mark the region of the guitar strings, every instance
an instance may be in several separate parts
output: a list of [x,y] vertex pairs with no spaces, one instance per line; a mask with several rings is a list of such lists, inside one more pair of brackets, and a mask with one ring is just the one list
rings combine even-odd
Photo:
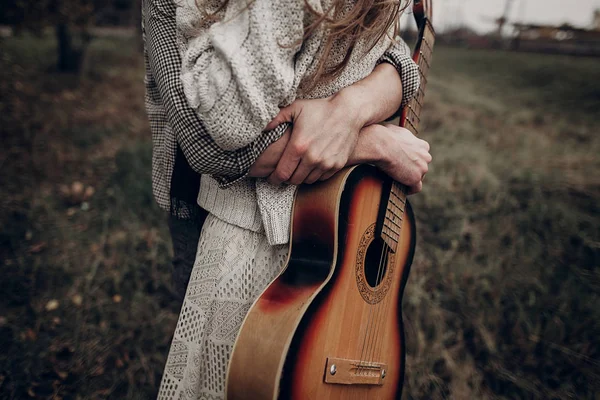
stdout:
[[[383,304],[388,297],[384,295],[385,298],[380,301],[377,305],[377,311],[376,324],[375,328],[376,330],[373,336],[373,343],[371,347],[371,352],[367,356],[373,360],[374,360],[374,352],[378,337],[379,333],[379,328],[385,318],[381,318],[381,312],[383,307],[384,310]],[[390,247],[386,245],[384,249],[386,253],[385,271],[387,272],[389,269],[389,255],[391,251]],[[383,273],[378,274],[377,286],[379,286],[383,278]],[[392,188],[390,189],[393,193],[394,186],[397,184],[394,182]],[[386,316],[385,312],[383,315]],[[393,194],[390,195],[393,196]]]
[[[406,214],[407,200],[406,201],[407,191],[407,187],[401,184],[400,188],[403,195],[405,199],[404,203],[404,207],[401,214],[403,218],[400,222],[400,228],[399,243],[402,236],[402,230],[404,218]],[[396,282],[396,279],[401,278],[402,274],[395,276],[398,270],[396,267],[398,260],[394,259],[393,261],[396,265],[395,265],[392,273],[394,274],[387,279],[392,279],[392,282]],[[390,303],[389,299],[393,296],[389,295],[391,296],[386,296],[384,307],[384,315],[389,315]],[[383,338],[381,338],[380,343],[376,347],[375,352],[375,356],[381,356],[384,344]],[[403,345],[403,343],[400,344]]]
[[[385,294],[383,299],[377,304],[377,308],[375,311],[376,315],[375,320],[375,326],[373,334],[373,342],[371,347],[371,351],[367,355],[368,359],[370,359],[372,363],[375,361],[375,350],[379,337],[380,327],[385,319],[386,313],[381,311],[385,311],[385,307],[382,307],[387,299],[387,294]],[[386,244],[384,248],[385,254],[385,261],[384,266],[386,267],[382,269],[377,279],[377,286],[381,285],[383,278],[385,274],[389,273],[389,256],[391,252],[391,248]],[[382,290],[381,288],[378,290]]]
[[[378,317],[378,322],[375,328],[374,341],[372,348],[371,357],[372,361],[375,361],[377,345],[381,340],[380,334],[382,325],[385,325],[385,316],[387,316],[386,308],[385,304],[388,298],[389,290],[388,291],[378,306],[379,310],[380,317]],[[387,267],[386,274],[390,273],[389,268],[389,254],[391,253],[391,249],[388,246],[386,256],[387,260],[386,263]]]
[[[373,307],[372,305],[369,309],[369,314],[367,319],[367,323],[365,327],[365,334],[359,362],[358,374],[360,374],[361,373],[364,354],[365,348],[365,344],[367,343],[367,339],[369,336],[369,331],[371,326],[371,322],[373,315]],[[380,258],[378,270],[381,269],[384,254],[383,251],[380,257]],[[366,267],[366,258],[365,256],[365,261],[362,267]],[[365,281],[366,279],[366,274],[365,276]]]
[[[361,364],[362,366],[365,347],[365,342],[368,338],[367,353],[366,358],[373,360],[377,357],[381,357],[385,342],[380,336],[385,336],[385,332],[380,333],[382,326],[385,327],[384,318],[389,314],[390,302],[389,298],[393,296],[389,293],[390,289],[388,287],[388,293],[384,293],[384,298],[377,304],[369,309],[369,316],[365,333],[365,341],[363,341],[363,348],[361,352],[361,360],[359,364],[359,374]],[[376,288],[378,288],[383,279],[382,266],[388,267],[383,269],[387,274],[392,274],[386,278],[395,282],[396,278],[396,270],[390,272],[388,263],[391,250],[384,240],[384,243],[376,280]],[[421,104],[418,100],[420,94],[424,92],[424,88],[426,83],[425,75],[429,69],[428,63],[421,57],[417,56],[416,60],[419,66],[419,74],[422,80],[422,92],[418,94],[416,100],[417,104]],[[398,185],[404,198],[404,208],[401,215],[404,216],[407,204],[407,187],[403,185]],[[403,219],[401,219],[400,224],[399,236],[397,246],[399,243],[402,232]],[[375,316],[371,316],[372,312],[375,307]],[[392,261],[395,265],[397,260],[394,257]],[[383,312],[383,318],[381,318],[380,312]],[[424,39],[425,45],[429,44]],[[373,319],[376,326],[373,327]],[[386,261],[382,264],[381,259]],[[369,350],[372,345],[372,352]],[[402,279],[402,273],[399,278]],[[372,328],[375,330],[373,334]]]
[[[411,101],[416,103],[420,106],[423,99],[424,92],[427,81],[425,77],[429,70],[429,65],[424,57],[422,57],[423,53],[421,52],[416,61],[419,67],[419,75],[421,79],[421,83],[418,95]],[[402,194],[404,198],[404,208],[401,215],[405,215],[407,204],[407,197],[408,187],[404,185],[399,185]],[[384,341],[380,339],[380,342],[376,347],[374,356],[381,355],[384,345]],[[389,311],[389,297],[386,296],[384,307],[384,315],[388,315]],[[429,44],[424,38],[424,43],[428,50],[432,50]],[[380,338],[379,329],[377,327],[376,340]],[[402,232],[402,228],[400,228],[400,237]],[[401,220],[401,225],[404,223]],[[417,127],[413,125],[415,129]],[[421,103],[419,100],[420,97]],[[400,308],[399,312],[401,312]]]
[[[384,267],[387,263],[387,256],[389,253],[385,250],[388,248],[384,241],[380,259],[377,275],[376,284],[376,288],[379,284],[380,278],[384,269]],[[358,373],[359,375],[365,371],[368,371],[370,363],[368,361],[368,357],[370,345],[367,345],[367,350],[365,355],[365,348],[363,342],[363,349],[359,363]],[[368,330],[372,328],[376,327],[377,318],[376,315],[378,307],[378,303],[377,305],[371,305],[370,309],[369,314]],[[365,342],[371,343],[371,337],[373,337],[373,333],[369,337],[368,331],[365,335]],[[359,400],[365,397],[358,392],[356,392]]]
[[[363,344],[363,350],[361,353],[361,366],[363,361],[367,361],[368,351],[372,334],[372,330],[374,327],[376,320],[376,313],[377,309],[376,305],[371,305],[369,309],[369,319],[367,323],[368,327],[365,337],[365,344]],[[385,257],[385,251],[381,251],[380,259],[377,271],[377,276],[379,276],[382,269],[386,262]]]
[[[381,324],[377,328],[376,339],[375,337],[376,342],[373,349],[373,358],[382,356],[381,350],[385,341],[383,340],[385,336],[385,330],[381,327],[385,327],[384,318],[382,318]],[[382,312],[384,316],[389,316],[389,300],[392,296],[390,290],[391,292],[391,286],[389,291],[382,303]],[[394,277],[396,270],[387,273],[393,274],[387,278],[393,280],[396,278]],[[395,259],[391,261],[395,263]]]
[[[374,316],[370,322],[370,334],[367,343],[365,361],[369,362],[371,359],[374,347],[377,340],[377,333],[372,332],[380,326],[381,313],[381,303],[384,299],[380,302],[372,306],[371,310],[375,309]],[[388,261],[388,257],[390,248],[385,241],[383,241],[382,252],[381,256],[384,261],[379,264],[375,286],[375,290],[380,290],[382,289],[377,289],[381,283]],[[363,354],[361,354],[361,362],[363,358]]]
[[[377,338],[377,334],[376,330],[380,323],[381,301],[375,305],[373,328],[367,349],[366,361],[368,363],[373,361],[371,358],[372,354],[372,350]],[[380,267],[378,271],[376,282],[376,288],[378,288],[381,283],[388,261],[389,250],[389,246],[384,242],[382,250],[384,261]]]
[[[393,296],[390,291],[393,284],[390,284],[390,287],[381,303],[380,311],[383,317],[378,320],[379,324],[376,326],[375,331],[374,343],[371,356],[374,361],[376,357],[380,357],[382,356],[381,352],[385,341],[383,340],[385,336],[385,317],[389,315],[390,303],[389,299]],[[393,266],[387,265],[386,274],[392,274],[385,279],[395,282],[395,278],[396,270],[394,264]],[[403,185],[398,185],[402,194],[406,197],[406,187]],[[398,240],[400,240],[402,233],[402,224],[403,218],[400,222]],[[402,218],[404,215],[406,205],[405,205],[400,215]],[[395,258],[391,258],[391,262],[396,263]],[[392,250],[388,248],[388,256]],[[391,267],[394,271],[389,271]],[[385,264],[389,264],[389,261]]]

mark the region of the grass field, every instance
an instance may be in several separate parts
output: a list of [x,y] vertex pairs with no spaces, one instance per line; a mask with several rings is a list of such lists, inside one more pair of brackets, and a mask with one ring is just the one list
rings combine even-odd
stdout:
[[[600,392],[600,127],[600,60],[440,48],[435,55],[422,136],[431,142],[434,159],[423,193],[411,199],[418,218],[418,247],[404,303],[408,349],[405,398],[424,399],[597,399]],[[1,182],[0,285],[0,398],[97,399],[112,398],[147,399],[156,394],[179,306],[169,279],[170,246],[165,217],[152,202],[150,176],[151,144],[143,106],[143,64],[134,40],[102,38],[94,41],[79,77],[54,73],[53,41],[24,37],[0,41],[0,123],[3,145],[0,149]]]

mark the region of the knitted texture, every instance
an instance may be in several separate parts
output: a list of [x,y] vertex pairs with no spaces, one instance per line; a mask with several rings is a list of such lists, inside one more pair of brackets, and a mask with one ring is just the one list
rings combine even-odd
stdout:
[[227,223],[209,214],[200,238],[196,259],[174,335],[158,395],[159,400],[199,399],[206,400],[224,399],[226,372],[233,346],[244,318],[255,299],[282,269],[286,259],[288,246],[270,246],[265,236]]
[[174,174],[178,145],[183,152],[186,161],[194,171],[200,174],[211,174],[223,185],[234,182],[244,177],[251,166],[267,147],[282,136],[288,125],[283,124],[275,129],[261,134],[256,140],[246,147],[232,151],[224,150],[215,143],[194,109],[190,107],[185,96],[180,76],[182,62],[178,45],[180,41],[176,21],[176,7],[173,0],[142,0],[142,33],[144,45],[145,77],[145,102],[153,142],[152,173],[152,182],[154,198],[162,209],[173,212],[180,218],[191,218],[193,214],[194,204],[186,204],[187,199],[173,198],[172,188],[190,184]]
[[[307,99],[328,97],[369,75],[385,53],[389,53],[383,61],[391,62],[398,68],[402,78],[405,102],[412,97],[418,86],[418,73],[403,42],[393,43],[385,36],[372,49],[365,39],[357,43],[346,67],[336,79],[321,84],[306,94],[300,90],[302,82],[314,73],[324,49],[325,35],[322,28],[303,41],[304,27],[313,21],[314,15],[307,11],[303,0],[255,0],[249,5],[244,1],[231,0],[219,16],[219,22],[207,22],[197,7],[196,0],[182,0],[176,13],[182,64],[181,81],[189,104],[196,110],[208,133],[221,148],[231,151],[244,148],[261,136],[264,128],[278,113],[279,109],[300,98]],[[211,177],[203,175],[199,198],[199,205],[228,222],[258,232],[264,230],[270,244],[283,244],[289,242],[289,226],[295,187],[274,187],[266,182],[247,179],[239,180],[225,188],[219,188]],[[348,51],[349,41],[337,40],[331,50],[327,65],[332,66],[342,61]],[[329,8],[332,0],[314,1],[310,4],[319,12]],[[262,226],[248,225],[248,216],[256,215],[257,208],[261,217]],[[210,2],[209,11],[218,9],[219,2]],[[349,0],[345,9],[350,9],[353,2]],[[230,201],[222,201],[226,196]],[[230,208],[234,202],[235,209]]]

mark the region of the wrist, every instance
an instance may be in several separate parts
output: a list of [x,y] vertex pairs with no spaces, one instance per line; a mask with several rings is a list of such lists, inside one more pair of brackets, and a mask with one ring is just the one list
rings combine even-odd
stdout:
[[386,62],[378,65],[369,76],[362,80],[341,90],[337,94],[332,97],[332,101],[337,103],[342,107],[348,110],[352,110],[353,116],[360,125],[362,127],[381,122],[393,115],[397,111],[401,104],[402,98],[402,83],[398,72],[394,66]]
[[370,124],[371,116],[370,105],[367,99],[364,87],[355,84],[347,87],[332,96],[331,100],[334,107],[344,110],[344,113],[353,119],[355,126],[359,129]]
[[364,164],[370,164],[378,166],[382,165],[385,161],[385,143],[384,139],[385,133],[385,128],[382,126],[377,124],[373,124],[362,129],[359,136],[358,142],[352,155],[349,161],[349,165]]

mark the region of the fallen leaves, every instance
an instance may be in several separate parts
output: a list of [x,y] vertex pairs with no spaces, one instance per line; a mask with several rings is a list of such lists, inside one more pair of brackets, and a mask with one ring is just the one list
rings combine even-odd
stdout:
[[76,306],[78,307],[82,305],[83,301],[83,299],[81,295],[80,294],[76,294],[71,297],[71,299],[72,303]]
[[37,335],[35,331],[33,329],[29,328],[22,332],[21,333],[21,340],[25,341],[25,340],[33,342],[37,340]]
[[87,203],[95,193],[95,189],[91,186],[85,186],[82,182],[76,181],[69,185],[64,184],[59,187],[59,192],[62,198],[67,204],[72,205],[78,205],[87,204]]
[[27,251],[31,254],[36,254],[41,252],[47,247],[47,243],[43,241],[34,244],[29,247]]
[[47,302],[45,306],[46,311],[53,311],[57,309],[58,309],[60,304],[58,300],[54,299],[52,299]]

